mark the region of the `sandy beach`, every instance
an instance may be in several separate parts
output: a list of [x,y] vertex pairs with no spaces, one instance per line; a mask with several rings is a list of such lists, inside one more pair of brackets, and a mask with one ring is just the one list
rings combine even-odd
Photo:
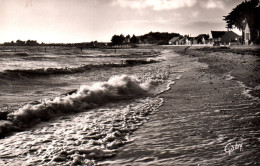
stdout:
[[260,47],[253,47],[252,49],[248,48],[238,47],[231,48],[227,47],[221,48],[205,48],[197,49],[196,47],[188,49],[183,53],[199,58],[199,61],[205,63],[209,64],[209,69],[206,71],[217,74],[222,74],[229,73],[237,79],[237,80],[242,82],[252,90],[250,93],[254,95],[259,97],[259,86],[260,80],[259,76],[260,70],[259,60],[260,54]]

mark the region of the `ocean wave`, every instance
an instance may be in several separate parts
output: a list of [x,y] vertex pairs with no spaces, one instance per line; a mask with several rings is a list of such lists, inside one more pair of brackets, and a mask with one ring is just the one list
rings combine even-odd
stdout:
[[14,55],[21,56],[29,56],[30,54],[26,52],[17,52],[19,53],[15,53]]
[[12,126],[7,122],[7,126],[0,126],[0,135],[3,134],[1,131],[12,130],[10,129],[13,125],[13,130],[18,130],[29,127],[41,121],[45,121],[51,119],[51,118],[61,114],[81,112],[91,108],[94,108],[105,104],[111,102],[139,97],[147,95],[149,91],[155,82],[153,81],[140,82],[135,76],[121,75],[112,77],[106,82],[98,82],[90,86],[86,85],[83,85],[76,91],[67,95],[63,95],[52,99],[48,99],[38,102],[30,103],[15,111],[7,115],[7,119],[12,123]]
[[137,60],[133,59],[129,59],[120,61],[118,63],[100,64],[89,64],[76,67],[72,67],[54,68],[46,68],[26,69],[20,69],[8,70],[4,70],[4,72],[0,73],[0,75],[19,75],[17,76],[24,75],[36,76],[43,75],[63,74],[72,74],[77,73],[84,72],[88,70],[96,69],[100,69],[110,67],[128,67],[132,66],[139,65],[154,63],[159,62],[158,60],[149,58],[148,59],[140,60],[142,59]]
[[161,54],[158,52],[135,52],[137,53],[125,54],[107,54],[105,53],[101,54],[103,53],[91,54],[81,54],[75,55],[78,57],[87,58],[85,57],[96,58],[109,58],[113,57],[120,58],[153,58],[158,56]]

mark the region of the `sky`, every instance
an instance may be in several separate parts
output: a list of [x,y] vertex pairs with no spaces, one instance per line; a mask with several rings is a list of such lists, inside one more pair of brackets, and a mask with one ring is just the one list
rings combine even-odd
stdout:
[[[96,41],[103,42],[109,42],[114,34],[133,35],[140,35],[152,32],[173,32],[185,35],[197,36],[199,34],[210,34],[211,30],[226,30],[223,16],[227,15],[230,11],[244,0],[0,0],[0,43],[21,40],[35,40],[46,43],[71,43]],[[237,29],[235,33],[240,33]]]

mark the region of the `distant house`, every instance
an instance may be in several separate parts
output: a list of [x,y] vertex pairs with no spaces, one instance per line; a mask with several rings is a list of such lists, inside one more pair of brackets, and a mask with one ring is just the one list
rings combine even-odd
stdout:
[[225,31],[211,31],[213,43],[215,45],[220,45],[221,43],[221,37],[227,32]]
[[190,42],[191,46],[193,44],[198,44],[196,37],[189,37]]
[[191,45],[195,44],[193,45],[202,44],[208,44],[209,42],[209,35],[205,34],[201,34],[195,37],[187,37],[189,41],[190,42],[188,42],[185,44]]
[[191,45],[191,39],[190,41],[191,38],[189,36],[185,36],[181,38],[180,37],[177,43],[179,45]]
[[244,37],[244,41],[245,45],[248,45],[251,39],[250,29],[247,21],[245,21]]
[[170,40],[169,41],[169,45],[178,45],[179,43],[178,42],[180,38],[181,37],[174,37]]
[[191,42],[191,40],[192,38],[188,36],[184,38],[186,38],[185,41],[186,46],[187,45],[191,45],[192,40]]
[[191,44],[195,44],[193,45],[200,44],[208,44],[209,42],[209,35],[205,34],[201,34],[196,37],[190,37],[190,40]]
[[232,31],[211,31],[213,44],[216,45],[230,45],[232,43],[238,43],[240,38],[242,37]]
[[260,28],[260,23],[259,21],[253,22],[251,20],[250,24],[246,19],[243,22],[243,36],[242,40],[245,45],[254,44],[259,44],[260,42],[260,33],[259,26]]
[[229,44],[233,43],[237,44],[238,43],[240,38],[242,37],[232,31],[229,31],[225,33],[221,38],[222,43],[227,44],[231,45]]
[[209,39],[209,35],[205,34],[201,34],[196,37],[197,43],[198,44],[207,44]]
[[178,43],[180,44],[178,45],[185,45],[186,43],[186,37],[182,37],[184,38],[179,39]]

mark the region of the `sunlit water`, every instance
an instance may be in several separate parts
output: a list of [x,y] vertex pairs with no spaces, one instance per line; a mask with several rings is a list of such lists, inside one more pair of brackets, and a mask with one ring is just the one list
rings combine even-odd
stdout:
[[[28,51],[29,56],[23,57],[4,52],[1,56],[1,60],[4,64],[1,69],[5,74],[1,75],[1,107],[4,111],[10,107],[15,110],[32,101],[54,98],[77,88],[81,85],[93,85],[97,82],[106,81],[112,76],[124,74],[128,76],[133,75],[142,83],[151,82],[152,86],[145,95],[104,103],[76,113],[72,112],[68,114],[58,114],[46,122],[39,122],[24,131],[16,132],[12,135],[0,140],[0,165],[95,165],[183,165],[253,165],[259,162],[259,115],[259,100],[248,96],[245,87],[240,83],[232,79],[228,75],[221,77],[208,74],[201,76],[196,74],[196,70],[206,69],[207,65],[199,63],[195,58],[187,58],[179,56],[168,50],[152,50],[153,54],[147,53],[152,51],[142,50],[126,50],[105,52],[94,50],[86,50],[82,53],[78,50],[53,49],[46,53],[42,49],[40,53],[35,50]],[[91,64],[96,64],[102,66],[97,69],[75,72],[71,74],[61,74],[51,73],[46,75],[28,74],[19,74],[14,77],[3,71],[8,70],[30,70],[46,68],[71,68]],[[153,58],[159,62],[123,67],[102,67],[103,64],[121,64],[124,59],[146,59]],[[229,153],[224,151],[225,146],[229,143],[233,145],[242,143],[242,150],[237,149]],[[170,85],[172,90],[166,93]],[[159,57],[155,52],[161,52]],[[180,82],[183,78],[187,82]]]

